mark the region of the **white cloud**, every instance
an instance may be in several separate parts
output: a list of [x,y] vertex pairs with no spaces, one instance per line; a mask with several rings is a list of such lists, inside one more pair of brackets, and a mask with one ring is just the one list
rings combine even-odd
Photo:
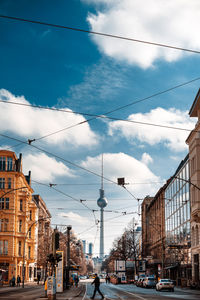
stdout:
[[[143,197],[149,194],[154,194],[158,188],[158,185],[154,184],[152,186],[151,182],[161,182],[160,178],[153,173],[143,161],[140,161],[135,158],[128,155],[124,153],[106,153],[103,155],[104,173],[104,177],[108,178],[116,182],[117,182],[117,178],[125,177],[126,183],[132,183],[134,184],[128,185],[127,189],[134,193],[137,197]],[[85,161],[81,163],[82,166],[96,172],[100,175],[101,165],[101,155],[94,157],[88,157]],[[145,190],[143,185],[133,183],[145,183]],[[120,195],[120,191],[118,188],[118,195]],[[107,191],[108,190],[109,186],[106,186]],[[124,196],[124,191],[122,191],[122,192]],[[112,188],[113,191],[113,185]]]
[[[89,14],[87,19],[90,25],[92,31],[100,32],[159,43],[173,45],[179,47],[200,50],[200,46],[199,33],[197,29],[200,25],[199,13],[200,9],[200,4],[199,0],[187,1],[189,0],[170,0],[166,1],[154,0],[112,0],[108,1],[102,0],[83,0],[87,2],[97,5],[96,10],[96,14]],[[180,51],[128,41],[125,41],[113,38],[90,35],[103,53],[118,60],[124,60],[131,64],[134,64],[144,68],[152,66],[156,60],[163,60],[171,62],[181,58],[186,52]]]
[[123,75],[124,67],[120,66],[117,63],[107,59],[102,59],[96,64],[94,64],[86,69],[82,82],[71,87],[69,90],[67,98],[60,99],[61,104],[69,102],[67,101],[73,102],[73,107],[79,107],[85,105],[87,106],[87,111],[91,111],[95,107],[96,110],[98,106],[100,112],[102,109],[102,102],[104,102],[111,98],[115,97],[120,89],[124,88],[127,84],[125,76]]
[[[83,116],[71,113],[67,113],[42,109],[32,108],[34,107],[17,106],[12,104],[0,103],[0,112],[1,128],[1,132],[11,132],[26,138],[28,139],[39,138],[43,136],[47,135],[51,133],[78,123],[85,121],[85,119]],[[73,130],[66,130],[56,134],[48,137],[43,140],[50,144],[68,144],[72,145],[76,147],[81,146],[90,146],[98,144],[98,137],[90,128],[89,124],[86,123],[79,126],[73,128]],[[16,102],[23,104],[31,104],[22,96],[15,96],[11,93],[4,89],[0,89],[0,100]],[[66,107],[62,109],[72,111]]]
[[148,164],[153,162],[153,160],[151,156],[147,153],[143,153],[142,157],[142,161],[145,165],[149,165]]
[[[169,129],[161,127],[157,127],[148,125],[144,125],[133,123],[129,123],[117,121],[109,122],[109,134],[112,135],[118,133],[126,138],[130,143],[134,143],[136,138],[142,143],[147,143],[150,145],[155,145],[159,143],[164,143],[165,146],[169,148],[173,151],[183,151],[187,149],[187,146],[185,142],[186,139],[189,134],[189,131]],[[159,107],[154,109],[147,113],[142,114],[142,113],[133,114],[128,117],[128,120],[153,124],[160,124],[166,126],[170,126],[180,128],[184,128],[189,130],[193,129],[195,125],[195,121],[190,119],[187,111],[183,111],[172,108],[168,110]]]
[[83,217],[78,214],[71,212],[67,213],[63,212],[59,214],[57,214],[61,217],[66,218],[70,221],[71,221],[76,224],[76,223],[84,225],[86,225],[90,222],[89,221],[87,218]]
[[23,157],[23,173],[28,173],[29,170],[31,170],[33,180],[41,181],[50,182],[56,178],[57,176],[61,176],[74,177],[73,171],[71,170],[61,162],[56,161],[56,159],[49,157],[45,154],[41,153],[42,154],[28,154]]

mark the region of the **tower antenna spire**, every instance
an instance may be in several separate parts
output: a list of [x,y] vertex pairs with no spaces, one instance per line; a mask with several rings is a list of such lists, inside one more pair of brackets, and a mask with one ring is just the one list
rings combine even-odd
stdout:
[[102,152],[101,167],[101,189],[99,190],[100,194],[100,196],[98,200],[97,199],[97,204],[100,208],[100,248],[99,255],[100,259],[103,259],[104,257],[104,208],[107,206],[108,202],[104,195],[103,182],[103,154]]
[[102,155],[102,164],[101,168],[102,166],[101,179],[101,188],[103,191],[103,170],[104,172],[103,167],[103,152]]

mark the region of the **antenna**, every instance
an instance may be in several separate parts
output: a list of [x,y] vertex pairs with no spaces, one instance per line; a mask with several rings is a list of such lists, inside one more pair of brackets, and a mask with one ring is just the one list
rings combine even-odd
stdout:
[[101,181],[101,188],[103,191],[103,152],[102,154],[102,164],[101,168],[102,166],[101,170],[102,168]]

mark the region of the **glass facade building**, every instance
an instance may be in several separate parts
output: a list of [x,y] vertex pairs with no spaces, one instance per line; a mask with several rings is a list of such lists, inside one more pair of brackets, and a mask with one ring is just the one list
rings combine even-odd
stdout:
[[174,176],[174,180],[173,178],[165,190],[165,219],[166,241],[166,246],[171,245],[173,246],[183,244],[187,245],[190,240],[190,190],[189,179],[190,181],[189,174],[189,159],[187,155],[185,159],[181,163]]
[[188,154],[180,164],[173,177],[172,176],[167,185],[165,191],[165,261],[165,270],[166,276],[172,279],[176,280],[178,285],[186,286],[187,282],[192,279],[191,258],[191,231],[190,220],[191,216],[190,207],[190,185],[189,162],[189,156]]

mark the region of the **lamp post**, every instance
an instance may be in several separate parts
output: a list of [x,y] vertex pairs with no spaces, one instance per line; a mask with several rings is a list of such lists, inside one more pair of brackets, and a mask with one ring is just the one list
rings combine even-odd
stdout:
[[49,219],[49,217],[45,217],[47,218],[42,218],[35,221],[30,225],[26,233],[24,240],[23,256],[23,264],[22,271],[23,269],[22,273],[23,271],[22,278],[22,288],[24,288],[25,274],[25,255],[26,241],[28,234],[33,225],[34,225],[38,222],[43,221]]

